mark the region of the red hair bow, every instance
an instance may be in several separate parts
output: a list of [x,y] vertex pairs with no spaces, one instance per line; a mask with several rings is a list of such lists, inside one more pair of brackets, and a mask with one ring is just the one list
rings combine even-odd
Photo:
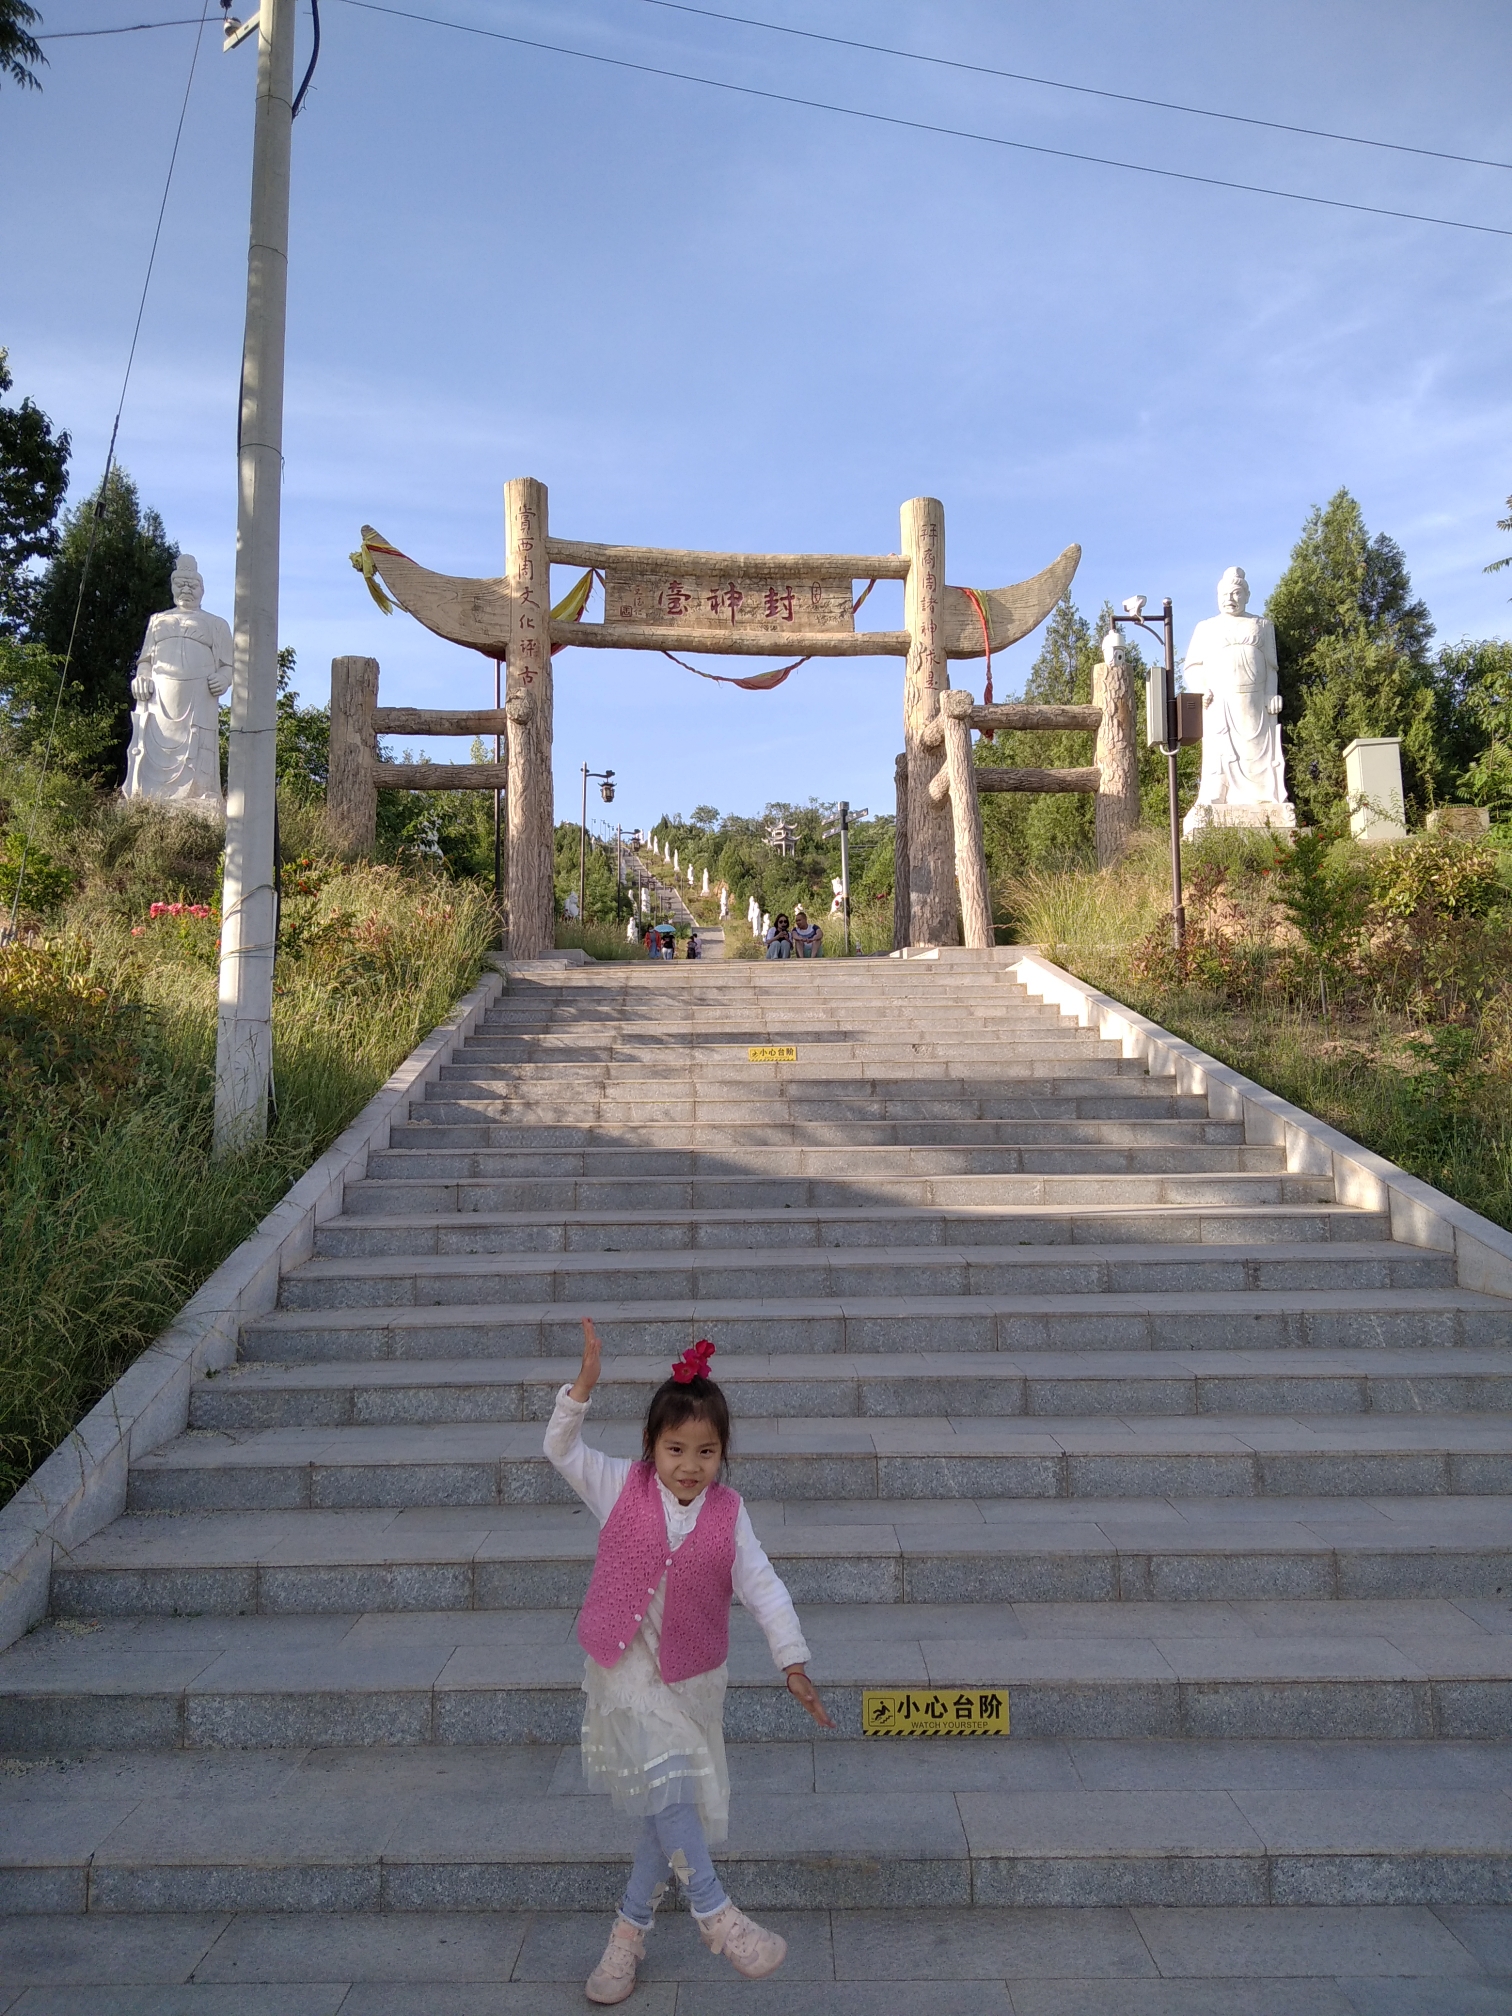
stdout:
[[700,1339],[672,1366],[672,1379],[678,1383],[689,1383],[696,1378],[709,1376],[709,1366],[716,1349],[710,1340]]

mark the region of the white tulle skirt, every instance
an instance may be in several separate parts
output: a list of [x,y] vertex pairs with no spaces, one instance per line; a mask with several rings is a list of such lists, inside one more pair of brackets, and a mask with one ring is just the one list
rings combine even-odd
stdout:
[[583,1685],[586,1701],[581,1737],[584,1778],[592,1788],[609,1791],[616,1811],[644,1819],[677,1804],[696,1804],[710,1845],[723,1842],[728,1835],[729,1783],[722,1724],[728,1665],[673,1684],[661,1679],[659,1651],[642,1630],[612,1670],[587,1658]]

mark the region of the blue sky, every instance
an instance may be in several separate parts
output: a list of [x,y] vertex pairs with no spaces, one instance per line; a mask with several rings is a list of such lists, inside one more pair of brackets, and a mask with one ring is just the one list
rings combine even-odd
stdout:
[[[375,654],[390,703],[475,706],[491,696],[492,666],[373,606],[346,559],[364,519],[428,566],[481,576],[501,571],[503,480],[528,472],[550,485],[553,530],[583,539],[754,550],[891,550],[905,497],[944,499],[950,580],[993,587],[1034,572],[1073,539],[1086,549],[1076,594],[1089,616],[1106,597],[1173,595],[1182,641],[1233,561],[1265,595],[1312,505],[1347,483],[1374,529],[1399,538],[1443,636],[1509,634],[1508,578],[1481,571],[1512,542],[1494,528],[1512,481],[1512,239],[1303,205],[900,129],[601,65],[323,0],[324,52],[294,143],[282,626],[306,698],[324,699],[332,654]],[[726,11],[1146,96],[1512,162],[1512,11],[1500,0],[1275,0],[1261,9],[1159,0],[716,0]],[[835,48],[632,0],[400,0],[414,10],[642,63],[1073,151],[1512,229],[1512,173],[1278,133]],[[74,434],[78,488],[98,480],[195,31],[52,42],[40,95],[0,88],[4,341],[17,383]],[[729,811],[811,796],[885,807],[900,739],[901,665],[892,659],[814,662],[767,696],[710,686],[650,654],[569,652],[556,658],[558,808],[573,815],[580,762],[617,769],[627,824],[705,801]],[[216,23],[206,33],[120,439],[122,461],[206,574],[208,605],[229,615],[254,50],[221,53]],[[194,0],[38,0],[50,31],[198,13]],[[1034,640],[997,663],[998,695],[1018,690]],[[897,590],[877,589],[867,620],[896,623]]]

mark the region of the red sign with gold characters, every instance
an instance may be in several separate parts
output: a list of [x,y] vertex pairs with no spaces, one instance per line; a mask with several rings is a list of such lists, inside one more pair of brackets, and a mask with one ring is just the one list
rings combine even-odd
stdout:
[[864,1690],[862,1711],[863,1733],[866,1737],[1005,1736],[1009,1735],[1009,1702],[1006,1688],[975,1687],[954,1689]]

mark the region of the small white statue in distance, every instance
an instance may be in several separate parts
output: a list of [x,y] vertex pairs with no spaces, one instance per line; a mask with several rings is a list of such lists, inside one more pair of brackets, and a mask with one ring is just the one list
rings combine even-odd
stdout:
[[130,799],[146,799],[225,818],[220,779],[218,698],[230,687],[232,675],[232,633],[226,620],[202,610],[203,583],[192,555],[185,554],[175,563],[171,583],[175,607],[150,617],[132,684],[135,701],[123,794]]
[[1195,625],[1184,663],[1186,689],[1204,694],[1201,778],[1197,798],[1183,824],[1188,836],[1208,824],[1232,827],[1295,827],[1295,811],[1286,794],[1279,721],[1281,711],[1274,627],[1269,618],[1248,615],[1249,587],[1242,567],[1229,567],[1218,584],[1218,614]]

